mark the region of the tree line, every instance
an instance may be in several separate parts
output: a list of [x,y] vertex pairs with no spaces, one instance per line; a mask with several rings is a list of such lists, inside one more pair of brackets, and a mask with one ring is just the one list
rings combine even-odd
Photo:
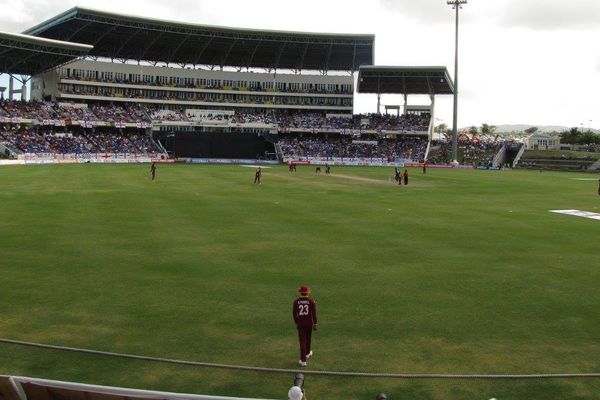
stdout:
[[560,135],[561,143],[570,144],[586,145],[593,144],[600,144],[600,135],[593,132],[589,130],[585,132],[575,127],[567,131],[561,133]]

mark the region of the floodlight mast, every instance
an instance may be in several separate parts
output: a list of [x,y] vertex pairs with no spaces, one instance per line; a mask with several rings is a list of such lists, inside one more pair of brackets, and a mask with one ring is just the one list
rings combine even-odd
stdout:
[[454,82],[454,96],[453,119],[452,148],[452,164],[458,164],[457,157],[457,124],[458,102],[458,45],[459,11],[462,7],[462,5],[467,4],[467,0],[447,0],[447,4],[452,6],[455,11],[455,59]]

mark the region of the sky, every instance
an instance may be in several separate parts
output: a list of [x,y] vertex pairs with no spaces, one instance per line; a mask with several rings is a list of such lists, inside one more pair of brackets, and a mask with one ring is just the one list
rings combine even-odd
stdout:
[[[597,92],[600,88],[600,47],[595,39],[600,38],[600,0],[470,0],[460,12],[459,63],[459,126],[518,124],[600,127],[600,103]],[[2,0],[3,11],[0,15],[0,31],[20,32],[76,5],[103,10],[192,23],[251,28],[343,33],[375,33],[375,65],[428,65],[445,66],[454,77],[454,12],[445,0],[304,0],[300,2],[263,0],[129,0],[117,2],[102,0]],[[440,95],[436,100],[436,125],[441,123],[452,124],[452,97]],[[356,95],[355,112],[375,112],[377,98],[373,95]],[[399,96],[383,95],[382,105],[403,104]],[[428,97],[411,97],[408,104],[428,104]]]

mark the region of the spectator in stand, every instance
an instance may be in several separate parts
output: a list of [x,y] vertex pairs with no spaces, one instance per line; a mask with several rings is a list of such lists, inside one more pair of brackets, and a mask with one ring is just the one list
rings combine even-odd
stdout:
[[171,110],[155,108],[151,108],[147,110],[150,114],[151,121],[184,121],[188,122],[189,120],[187,116],[185,115],[185,111],[181,109],[177,110]]
[[127,134],[115,132],[77,134],[69,132],[58,133],[44,132],[42,128],[25,128],[15,131],[7,131],[0,134],[0,142],[17,153],[30,154],[69,154],[78,155],[86,153],[118,153],[142,155],[159,154],[164,153],[152,138],[144,134],[132,133]]
[[[458,147],[464,158],[462,162],[465,165],[481,166],[488,167],[492,165],[494,158],[505,143],[505,141],[496,137],[478,137],[470,138],[466,136],[461,136],[457,143]],[[437,141],[432,142],[432,148],[428,163],[437,164],[447,164],[451,162],[452,144],[450,139]]]
[[328,158],[363,158],[380,159],[388,162],[392,162],[399,158],[407,160],[421,161],[427,146],[427,140],[423,138],[409,138],[387,139],[373,138],[367,141],[354,142],[350,137],[324,137],[318,136],[314,137],[294,136],[282,136],[279,142],[284,156],[291,158],[313,157]]

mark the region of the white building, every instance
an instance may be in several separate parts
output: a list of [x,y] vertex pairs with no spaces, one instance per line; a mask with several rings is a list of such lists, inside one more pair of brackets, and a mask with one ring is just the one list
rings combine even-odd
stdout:
[[534,134],[527,138],[525,142],[526,150],[560,150],[560,138],[546,135],[538,134]]

